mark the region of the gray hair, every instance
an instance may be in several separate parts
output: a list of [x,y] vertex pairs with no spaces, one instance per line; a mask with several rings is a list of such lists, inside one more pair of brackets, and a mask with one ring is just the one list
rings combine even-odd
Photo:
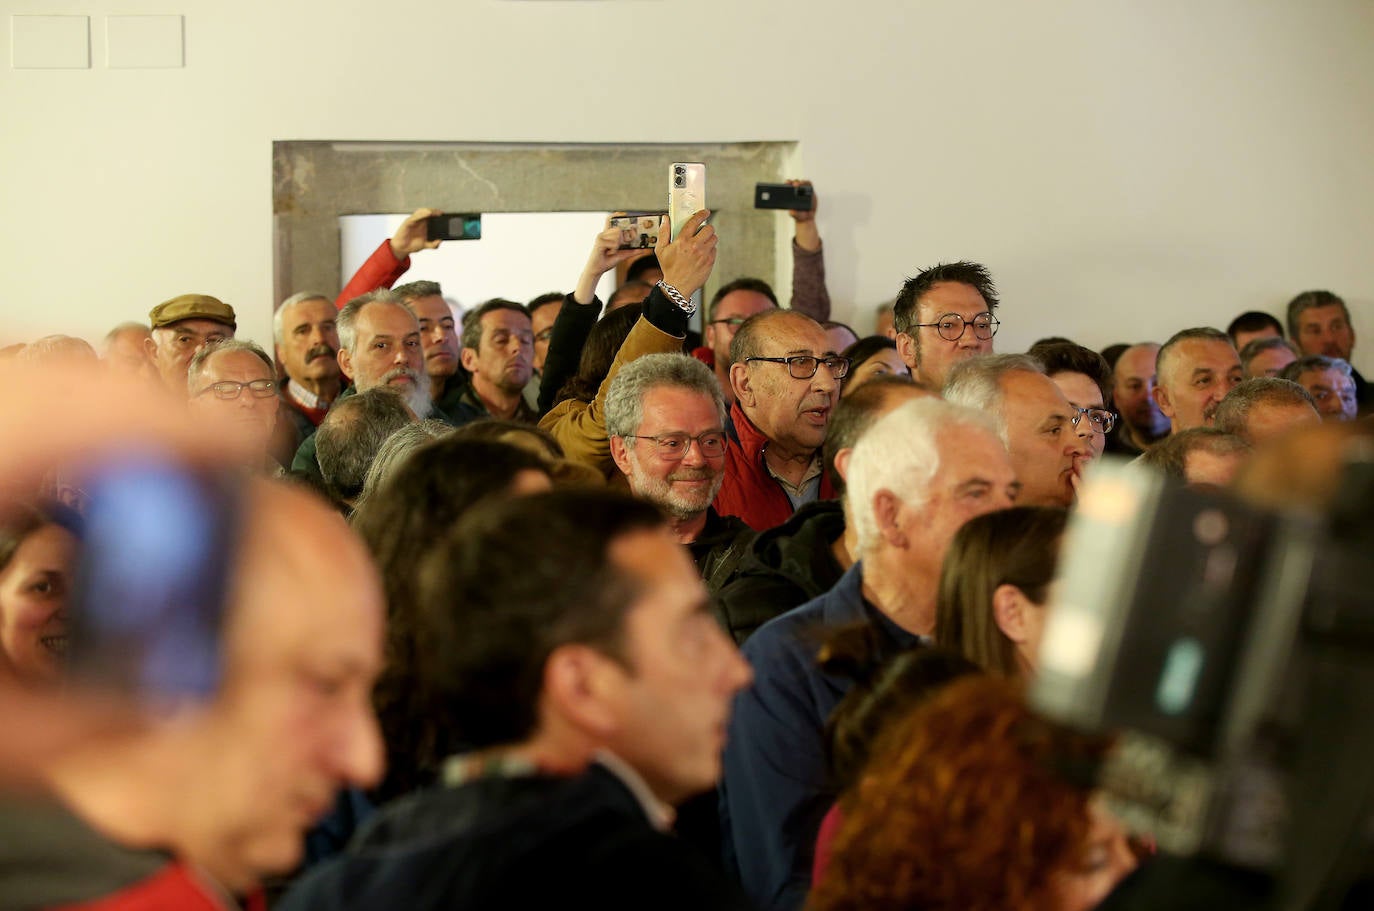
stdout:
[[336,327],[340,340],[341,348],[347,350],[351,356],[356,353],[356,322],[361,311],[367,306],[374,303],[386,303],[404,307],[404,303],[392,290],[382,288],[364,294],[349,301],[340,311],[336,319]]
[[1169,338],[1160,348],[1156,356],[1156,384],[1163,384],[1166,373],[1166,369],[1176,347],[1183,342],[1193,340],[1213,341],[1224,343],[1234,349],[1234,346],[1229,336],[1220,330],[1210,327],[1196,327],[1179,331]]
[[1301,314],[1309,309],[1328,306],[1339,306],[1345,319],[1349,323],[1349,312],[1345,302],[1341,297],[1328,290],[1308,290],[1300,293],[1289,302],[1286,309],[1286,319],[1289,335],[1294,338],[1299,337],[1300,320]]
[[204,345],[192,356],[187,369],[187,386],[190,394],[195,395],[197,391],[196,387],[210,358],[216,354],[239,351],[250,353],[259,358],[267,368],[268,377],[275,382],[277,378],[275,366],[271,357],[257,344],[248,340],[232,338],[227,338],[222,340]]
[[1347,377],[1352,377],[1352,366],[1342,358],[1334,358],[1322,355],[1307,355],[1296,360],[1285,367],[1279,375],[1284,379],[1296,382],[1303,372],[1315,370],[1336,370]]
[[686,354],[660,353],[642,356],[623,366],[612,381],[606,397],[604,409],[607,437],[624,437],[636,435],[643,419],[643,398],[648,391],[663,387],[680,388],[710,398],[723,427],[726,419],[726,411],[720,386],[713,372],[702,362]]
[[948,373],[943,392],[944,399],[953,404],[960,405],[989,416],[993,419],[996,433],[1005,445],[1009,442],[1001,381],[1002,377],[1013,372],[1027,372],[1045,375],[1045,368],[1039,360],[1027,354],[992,354],[969,358],[954,365]]
[[103,343],[106,348],[122,333],[133,330],[138,330],[146,335],[151,332],[150,327],[145,323],[134,321],[126,321],[120,323],[113,328],[104,336]]
[[431,280],[419,280],[393,287],[391,291],[405,303],[421,297],[434,296],[442,296],[442,291],[439,283]]
[[1186,481],[1186,457],[1194,451],[1205,451],[1220,456],[1249,452],[1252,448],[1250,443],[1238,435],[1219,430],[1214,427],[1194,427],[1174,433],[1151,446],[1140,458],[1140,463],[1179,481]]
[[858,550],[860,555],[867,555],[879,541],[880,531],[873,509],[874,500],[880,491],[887,490],[912,507],[922,506],[929,496],[931,483],[940,466],[939,438],[942,433],[968,428],[996,434],[994,423],[983,413],[932,397],[923,397],[901,405],[872,424],[856,443],[849,464],[847,484],[851,514],[859,537]]
[[1228,393],[1218,405],[1215,414],[1214,427],[1223,432],[1248,438],[1248,419],[1253,407],[1260,404],[1280,407],[1308,405],[1316,412],[1316,404],[1311,394],[1304,388],[1292,380],[1270,377],[1256,377],[1241,382]]
[[316,450],[321,473],[331,493],[345,502],[353,500],[362,492],[366,476],[373,460],[388,437],[393,433],[415,420],[401,396],[384,388],[377,388],[341,399],[331,409],[316,432]]
[[1250,363],[1257,357],[1265,352],[1276,349],[1286,349],[1296,357],[1301,354],[1290,341],[1281,337],[1268,336],[1253,339],[1246,344],[1240,352],[1240,358],[1243,372],[1248,372]]
[[289,308],[306,301],[320,299],[332,303],[329,297],[323,294],[314,292],[299,292],[286,298],[276,309],[273,316],[273,336],[275,344],[284,344],[284,312]]
[[408,424],[390,434],[381,445],[367,470],[361,493],[355,502],[355,511],[359,509],[384,485],[394,472],[413,451],[428,442],[452,432],[454,428],[442,420],[427,419]]

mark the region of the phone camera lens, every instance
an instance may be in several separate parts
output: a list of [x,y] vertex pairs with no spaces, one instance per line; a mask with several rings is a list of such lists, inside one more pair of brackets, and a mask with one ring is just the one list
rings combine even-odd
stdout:
[[685,187],[685,179],[682,175],[678,175],[675,179],[675,186],[679,188]]
[[681,166],[677,166],[674,170],[675,174],[680,177],[686,174],[685,167]]

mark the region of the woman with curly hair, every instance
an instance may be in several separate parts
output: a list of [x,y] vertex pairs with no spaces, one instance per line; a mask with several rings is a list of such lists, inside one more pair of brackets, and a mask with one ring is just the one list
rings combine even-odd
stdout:
[[813,911],[1083,911],[1095,907],[1137,863],[1122,828],[1093,800],[1090,779],[1111,744],[1108,738],[1078,734],[1034,715],[1027,707],[1017,682],[977,675],[956,680],[886,731],[851,800],[828,867],[807,908]]

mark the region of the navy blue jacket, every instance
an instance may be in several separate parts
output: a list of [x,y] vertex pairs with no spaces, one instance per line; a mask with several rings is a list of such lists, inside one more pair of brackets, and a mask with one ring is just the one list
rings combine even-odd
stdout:
[[829,714],[851,686],[849,680],[821,672],[814,658],[820,646],[833,630],[858,623],[872,623],[881,644],[880,661],[916,645],[920,641],[862,598],[862,564],[855,563],[828,592],[766,623],[746,641],[742,651],[753,667],[755,683],[736,698],[724,756],[720,806],[723,849],[727,869],[735,873],[754,902],[764,909],[794,911],[804,904],[810,884],[816,836],[822,819],[837,796],[828,781],[824,730]]

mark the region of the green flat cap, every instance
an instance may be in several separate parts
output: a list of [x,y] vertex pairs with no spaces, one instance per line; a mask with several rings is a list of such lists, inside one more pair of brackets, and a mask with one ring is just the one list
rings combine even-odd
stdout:
[[154,329],[167,326],[180,321],[190,319],[202,319],[217,322],[236,329],[236,317],[233,308],[214,297],[200,294],[183,294],[157,305],[150,312],[150,326]]

